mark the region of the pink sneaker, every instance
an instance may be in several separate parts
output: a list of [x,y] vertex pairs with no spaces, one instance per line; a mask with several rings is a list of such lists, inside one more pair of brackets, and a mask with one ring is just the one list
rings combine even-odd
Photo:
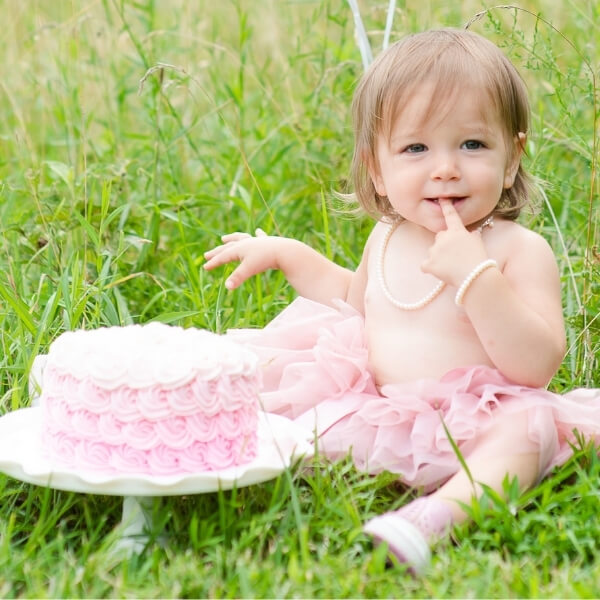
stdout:
[[376,517],[366,523],[363,528],[364,532],[374,537],[377,543],[386,542],[390,552],[396,556],[399,561],[407,564],[415,574],[421,574],[429,564],[431,557],[430,544],[448,533],[452,525],[452,515],[449,506],[443,501],[430,497],[420,497],[397,511],[387,513],[381,516]]

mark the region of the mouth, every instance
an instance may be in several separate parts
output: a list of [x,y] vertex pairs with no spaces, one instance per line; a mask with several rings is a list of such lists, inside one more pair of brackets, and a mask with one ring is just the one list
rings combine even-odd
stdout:
[[455,205],[460,202],[464,200],[465,200],[466,197],[461,196],[459,197],[445,197],[425,198],[426,201],[439,205],[439,203],[440,199],[444,200],[448,200],[452,202],[454,206]]

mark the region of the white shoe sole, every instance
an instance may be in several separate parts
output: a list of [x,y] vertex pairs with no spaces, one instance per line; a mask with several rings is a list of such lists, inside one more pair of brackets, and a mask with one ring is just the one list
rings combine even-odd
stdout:
[[411,567],[416,574],[421,574],[430,563],[431,555],[429,545],[420,530],[407,520],[401,517],[393,515],[382,515],[367,522],[363,528],[364,532],[373,536],[377,540],[388,544],[389,551],[395,555],[400,562],[404,562]]

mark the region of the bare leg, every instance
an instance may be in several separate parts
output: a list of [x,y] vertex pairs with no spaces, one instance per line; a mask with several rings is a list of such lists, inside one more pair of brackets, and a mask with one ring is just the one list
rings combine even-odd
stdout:
[[481,495],[482,490],[478,483],[483,483],[500,493],[503,492],[502,483],[507,473],[510,478],[517,476],[521,489],[527,489],[537,482],[539,474],[539,453],[534,445],[529,439],[527,431],[527,413],[520,415],[501,415],[493,427],[481,439],[466,461],[475,484],[475,489],[464,470],[459,471],[430,496],[445,501],[450,508],[454,522],[461,522],[467,517],[457,501],[470,505],[472,497]]
[[529,487],[537,481],[539,474],[539,452],[537,446],[529,440],[527,414],[505,416],[498,413],[491,429],[481,436],[466,460],[467,465],[474,481],[474,486],[465,472],[459,471],[437,490],[429,496],[418,498],[400,509],[374,518],[366,523],[363,530],[377,542],[387,542],[389,552],[401,562],[405,562],[414,573],[422,573],[430,561],[429,544],[444,536],[453,522],[459,522],[468,517],[458,503],[469,504],[474,496],[479,497],[482,492],[481,484],[485,484],[499,493],[503,493],[502,484],[506,476],[517,477],[522,489]]

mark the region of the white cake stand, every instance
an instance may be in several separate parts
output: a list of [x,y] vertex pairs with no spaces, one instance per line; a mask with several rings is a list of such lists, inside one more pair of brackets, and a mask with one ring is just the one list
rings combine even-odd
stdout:
[[73,492],[124,496],[121,526],[122,533],[115,549],[131,553],[140,552],[145,546],[148,540],[147,532],[152,529],[152,510],[153,497],[205,493],[247,486],[269,480],[277,476],[302,456],[312,456],[312,433],[281,416],[265,413],[259,413],[258,440],[258,456],[248,464],[217,471],[192,473],[168,476],[153,476],[142,474],[106,474],[83,469],[68,468],[50,460],[46,455],[41,444],[41,407],[35,406],[8,413],[0,418],[0,471],[22,481],[50,488]]

